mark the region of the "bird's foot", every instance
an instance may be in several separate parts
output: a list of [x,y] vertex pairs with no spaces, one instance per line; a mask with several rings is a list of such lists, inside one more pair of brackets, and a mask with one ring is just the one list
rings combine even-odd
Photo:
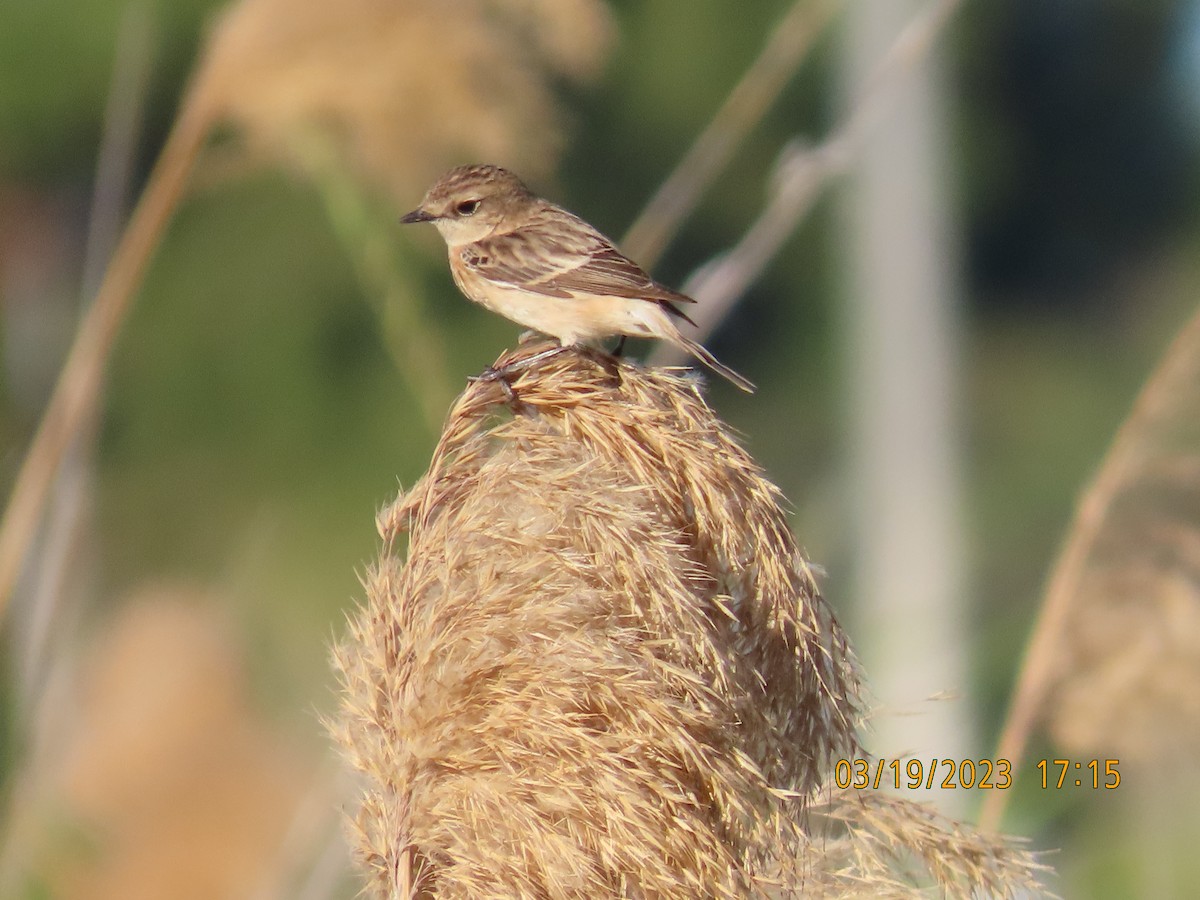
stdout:
[[468,376],[468,382],[473,384],[480,383],[498,383],[505,397],[505,402],[514,413],[519,413],[524,406],[508,378],[512,373],[509,366],[498,368],[488,366],[477,376]]
[[612,380],[615,385],[619,385],[621,381],[620,371],[621,363],[621,353],[625,340],[623,336],[612,352],[606,350],[585,345],[580,345],[575,348],[580,355],[599,365]]
[[525,357],[516,359],[502,366],[498,371],[508,374],[515,374],[531,368],[545,361],[558,356],[573,348],[559,344],[537,352]]
[[512,378],[540,363],[559,355],[571,348],[557,345],[522,358],[518,358],[499,367],[489,366],[477,376],[471,376],[468,380],[473,383],[498,383],[504,393],[507,405],[515,412],[520,412],[524,406],[511,382]]

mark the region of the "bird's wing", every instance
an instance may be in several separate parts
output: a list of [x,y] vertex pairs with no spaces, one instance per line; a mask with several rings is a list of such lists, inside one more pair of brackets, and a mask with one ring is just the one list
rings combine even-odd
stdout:
[[667,303],[694,302],[691,298],[658,284],[637,265],[619,252],[609,240],[577,217],[554,209],[552,214],[536,217],[525,227],[468,245],[461,250],[463,265],[484,278],[527,291],[563,298],[584,294],[636,298]]

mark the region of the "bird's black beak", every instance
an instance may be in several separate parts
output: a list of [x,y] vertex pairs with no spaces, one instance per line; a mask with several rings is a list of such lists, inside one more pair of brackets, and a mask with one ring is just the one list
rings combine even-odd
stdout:
[[433,221],[437,217],[425,211],[424,209],[418,208],[406,214],[400,218],[400,222],[405,224],[420,223]]

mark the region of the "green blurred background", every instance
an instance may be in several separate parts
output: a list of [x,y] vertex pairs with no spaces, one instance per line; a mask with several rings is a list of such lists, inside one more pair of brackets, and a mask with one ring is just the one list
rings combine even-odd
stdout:
[[[422,474],[436,437],[409,380],[398,374],[394,303],[411,304],[442,359],[428,389],[446,400],[515,340],[519,328],[471,306],[453,289],[436,236],[394,224],[439,169],[472,158],[473,147],[397,159],[391,183],[349,166],[309,167],[248,139],[237,121],[215,138],[156,256],[112,362],[104,410],[84,474],[83,510],[62,577],[70,626],[52,626],[47,654],[83,657],[135,594],[197,590],[222,616],[248,672],[252,707],[308,769],[329,753],[316,713],[334,707],[326,652],[359,594],[357,574],[378,552],[374,512]],[[1075,500],[1162,350],[1196,305],[1200,79],[1200,7],[1188,0],[978,1],[960,8],[939,40],[950,169],[944,173],[956,238],[961,343],[956,377],[965,485],[966,608],[973,753],[989,755],[1047,573]],[[0,395],[0,479],[11,484],[70,339],[81,296],[93,181],[118,37],[130,5],[114,0],[8,1],[0,5],[0,293],[4,362]],[[544,77],[558,104],[544,116],[560,147],[514,145],[511,161],[540,190],[618,238],[703,128],[790,4],[774,0],[736,6],[714,0],[612,1],[612,48],[595,76],[549,67]],[[712,402],[790,499],[801,544],[828,569],[826,593],[853,623],[854,533],[846,496],[845,283],[835,183],[709,343],[719,357],[761,385],[753,399],[712,382]],[[654,269],[660,280],[674,285],[741,236],[765,203],[767,175],[785,141],[817,140],[840,118],[840,23],[836,18]],[[1006,826],[1057,854],[1064,897],[1186,896],[1193,875],[1168,847],[1167,881],[1147,895],[1141,855],[1113,797],[1039,791],[1025,783]],[[147,176],[212,21],[224,3],[180,0],[144,6],[149,74],[132,163],[134,193]],[[107,896],[55,875],[57,854],[103,860],[105,845],[56,812],[50,826],[29,826],[16,854],[21,896]],[[20,805],[19,778],[35,745],[20,683],[28,621],[15,609],[6,628],[5,802]],[[451,38],[411,75],[414,85],[456,64]],[[353,250],[367,233],[389,248],[381,267]],[[353,892],[353,878],[341,873],[336,890]]]

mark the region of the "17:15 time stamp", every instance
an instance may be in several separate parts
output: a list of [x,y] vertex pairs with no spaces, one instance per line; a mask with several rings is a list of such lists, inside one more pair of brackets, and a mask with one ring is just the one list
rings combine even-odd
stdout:
[[1066,786],[1087,787],[1094,789],[1116,789],[1121,783],[1121,776],[1118,770],[1119,760],[1115,759],[1098,760],[1094,759],[1084,762],[1074,761],[1066,759],[1041,759],[1036,765],[1040,775],[1042,789],[1062,789]]
[[[1006,759],[947,759],[871,760],[859,758],[837,760],[834,767],[834,781],[838,788],[875,789],[890,787],[897,789],[1009,789],[1013,783],[1011,762]],[[1112,759],[1077,762],[1066,759],[1042,759],[1036,763],[1042,789],[1062,789],[1069,786],[1112,790],[1120,785],[1119,760]]]

